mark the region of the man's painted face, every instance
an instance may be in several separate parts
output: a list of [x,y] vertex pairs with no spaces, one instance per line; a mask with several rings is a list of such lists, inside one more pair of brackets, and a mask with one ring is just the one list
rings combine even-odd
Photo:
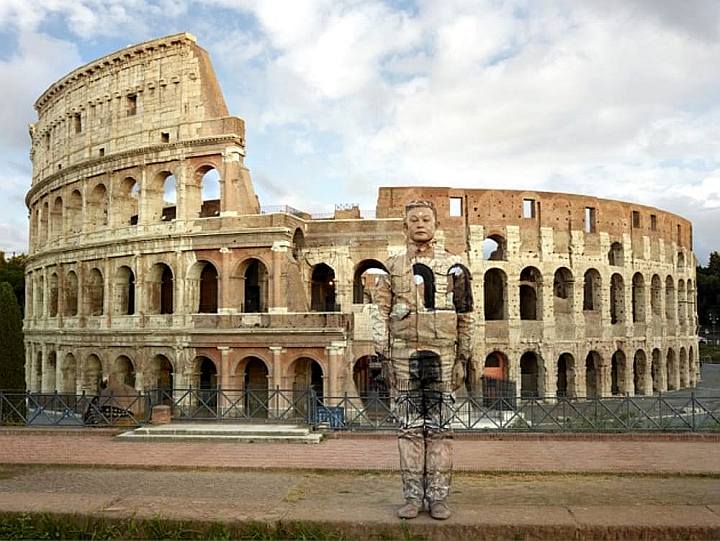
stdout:
[[406,221],[407,233],[410,240],[417,243],[422,243],[427,242],[433,239],[436,227],[435,218],[432,210],[427,207],[414,207],[409,210],[406,215]]

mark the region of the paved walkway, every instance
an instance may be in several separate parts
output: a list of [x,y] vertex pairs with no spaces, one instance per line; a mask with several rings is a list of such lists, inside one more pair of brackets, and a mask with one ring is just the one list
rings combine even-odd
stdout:
[[[43,464],[154,468],[293,469],[329,470],[395,470],[399,467],[396,441],[392,438],[351,438],[329,439],[319,444],[273,444],[194,442],[137,442],[119,441],[108,431],[96,433],[91,430],[67,431],[0,431],[0,464]],[[595,440],[577,440],[545,438],[535,439],[508,436],[507,439],[456,439],[455,444],[455,470],[472,472],[575,472],[704,474],[720,475],[720,441],[715,438],[688,440],[684,438],[630,440],[623,438]]]
[[404,526],[393,513],[401,498],[395,439],[351,437],[327,440],[320,444],[250,444],[199,442],[133,442],[115,440],[112,431],[68,431],[0,430],[0,515],[6,521],[20,513],[48,513],[63,525],[75,520],[67,515],[80,515],[79,524],[88,520],[133,521],[192,521],[194,532],[219,523],[234,535],[259,535],[257,528],[262,528],[264,538],[323,537],[403,539],[409,537],[432,539],[480,538],[503,539],[720,539],[720,440],[716,437],[570,439],[513,437],[456,440],[456,474],[451,502],[456,514],[447,522],[435,522],[425,514]]

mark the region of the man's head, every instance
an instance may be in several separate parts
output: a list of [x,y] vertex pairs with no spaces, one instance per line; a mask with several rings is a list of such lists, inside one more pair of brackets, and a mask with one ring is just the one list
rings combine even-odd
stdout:
[[406,203],[405,210],[405,226],[409,240],[420,244],[430,242],[434,237],[436,226],[436,212],[432,201],[417,200]]

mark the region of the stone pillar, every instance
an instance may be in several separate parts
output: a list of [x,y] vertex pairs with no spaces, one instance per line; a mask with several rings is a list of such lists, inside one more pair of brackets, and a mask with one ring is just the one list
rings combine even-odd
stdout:
[[[284,371],[283,360],[283,355],[287,351],[280,346],[269,346],[272,358],[271,375],[271,391],[275,392],[279,390],[288,392],[283,385],[283,375]],[[288,408],[289,404],[285,399],[284,393],[277,393],[268,405],[271,412],[275,417],[279,417],[284,410]]]
[[285,261],[287,258],[287,253],[291,246],[289,241],[274,241],[272,247],[272,269],[270,270],[272,277],[272,288],[269,297],[269,306],[268,311],[271,313],[284,313],[288,311],[287,292],[287,288],[284,282],[285,270]]
[[650,357],[646,356],[646,360],[644,364],[643,389],[643,393],[648,396],[652,396],[653,394],[652,364],[652,356],[650,353]]
[[586,368],[585,359],[580,358],[576,358],[575,361],[574,377],[575,383],[575,389],[576,397],[587,398],[586,375]]
[[[47,344],[43,342],[42,349],[42,372],[40,386],[40,392],[44,393],[48,392],[52,392],[52,390],[48,391],[50,384],[50,379],[49,358],[49,354]],[[53,371],[54,374],[54,368]]]
[[[332,399],[337,399],[339,396],[339,390],[338,381],[342,363],[343,353],[345,348],[344,344],[333,343],[326,348],[326,357],[328,360],[328,373],[326,377],[324,375],[324,387],[323,391],[325,396],[328,396]],[[329,405],[334,405],[335,400],[325,401]]]
[[[223,394],[218,393],[218,398],[217,405],[221,414],[226,412],[230,405],[230,403],[226,395],[227,391],[231,386],[230,379],[231,374],[230,357],[233,348],[226,346],[218,346],[217,348],[221,356],[218,376],[220,389],[223,390]],[[243,401],[239,401],[236,407],[241,408],[243,407]]]
[[103,277],[103,305],[104,325],[106,328],[111,326],[113,306],[112,300],[114,292],[112,276],[111,275],[111,267],[109,258],[105,257],[102,261],[101,266]]
[[222,167],[220,172],[220,216],[236,216],[240,214],[241,205],[239,199],[240,194],[238,189],[241,175],[240,171],[242,167],[242,159],[245,150],[237,146],[232,146],[224,149],[222,155]]
[[182,251],[176,250],[174,253],[174,263],[173,267],[174,273],[174,295],[173,318],[174,322],[180,322],[187,312],[185,297],[185,287],[187,271],[187,266],[184,260]]
[[626,356],[625,364],[624,369],[624,388],[620,388],[620,393],[630,396],[635,396],[635,387],[634,380],[635,376],[634,363],[634,359]]
[[543,378],[544,383],[541,389],[541,396],[549,398],[555,397],[557,393],[557,357],[547,357],[544,355],[538,355],[542,362],[542,367],[538,367],[542,371],[541,375]]
[[[146,310],[147,298],[147,289],[145,281],[146,274],[144,267],[144,260],[139,252],[134,254],[133,262],[135,277],[135,315],[144,316]],[[140,326],[144,326],[143,318],[141,317],[139,322]]]
[[138,205],[138,225],[146,225],[152,222],[151,215],[152,192],[157,188],[155,186],[151,187],[148,186],[148,177],[146,167],[143,166],[138,169],[140,169],[138,177],[135,181],[140,183],[140,189]]
[[607,397],[612,396],[611,389],[612,384],[611,373],[611,362],[605,351],[604,355],[601,363],[599,367],[599,384],[598,388],[600,397]]
[[232,254],[230,249],[226,247],[222,247],[219,251],[220,252],[221,264],[219,280],[219,290],[218,314],[234,314],[238,312],[238,307],[233,305],[233,298],[231,284]]
[[25,344],[24,373],[25,371],[25,389],[30,390],[31,388],[32,365],[33,355],[33,345],[27,341]]

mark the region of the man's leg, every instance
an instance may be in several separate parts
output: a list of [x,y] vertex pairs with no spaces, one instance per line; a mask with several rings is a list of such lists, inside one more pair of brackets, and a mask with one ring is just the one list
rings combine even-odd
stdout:
[[425,444],[422,426],[418,428],[406,428],[400,429],[398,439],[403,495],[406,503],[398,511],[398,517],[403,518],[415,518],[422,507],[424,496],[424,490]]
[[447,501],[450,491],[453,461],[453,434],[451,429],[443,429],[429,428],[426,433],[426,448],[425,463],[426,469],[425,486],[425,496],[429,503],[431,517],[441,520],[449,518],[451,514]]

